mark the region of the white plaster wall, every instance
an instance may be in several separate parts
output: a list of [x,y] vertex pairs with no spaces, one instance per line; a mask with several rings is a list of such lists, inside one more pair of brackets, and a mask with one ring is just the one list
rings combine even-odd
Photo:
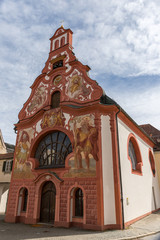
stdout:
[[2,195],[1,197],[0,204],[0,213],[5,213],[6,209],[7,202],[8,196],[8,191],[10,190],[6,190]]
[[113,169],[112,150],[111,132],[110,127],[110,117],[108,116],[101,116],[101,123],[102,129],[101,127],[102,145],[102,159],[103,179],[103,190],[104,210],[104,223],[105,225],[110,224],[116,224],[115,205],[114,185]]
[[[123,195],[124,217],[125,223],[141,216],[152,211],[156,208],[160,208],[160,194],[157,173],[154,178],[151,169],[148,155],[150,146],[148,145],[129,128],[119,119],[118,120],[119,141],[120,151],[120,156],[122,176]],[[128,137],[130,133],[134,134],[138,142],[141,153],[143,163],[142,170],[143,175],[142,176],[131,173],[131,164],[128,158],[127,151],[127,143]],[[156,201],[156,207],[154,203],[153,192],[152,188],[154,188]],[[128,199],[128,205],[127,202],[127,197]]]
[[[68,125],[68,123],[70,119],[70,114],[66,113],[63,112],[65,119],[65,125]],[[68,129],[68,126],[65,127]]]

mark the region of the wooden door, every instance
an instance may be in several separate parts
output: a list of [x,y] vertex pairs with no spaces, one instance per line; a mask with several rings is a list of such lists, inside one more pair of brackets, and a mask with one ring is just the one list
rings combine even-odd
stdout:
[[41,203],[41,207],[40,220],[42,222],[54,222],[55,214],[55,208],[56,192],[55,185],[50,181],[45,183],[42,189]]

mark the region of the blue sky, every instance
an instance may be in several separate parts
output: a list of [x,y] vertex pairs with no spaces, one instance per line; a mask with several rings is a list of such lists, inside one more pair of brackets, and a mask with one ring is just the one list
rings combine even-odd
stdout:
[[11,143],[15,144],[16,136],[13,130],[14,125],[18,120],[18,114],[31,92],[30,87],[36,78],[41,72],[48,57],[50,43],[49,39],[60,25],[62,20],[65,28],[70,28],[73,32],[73,43],[74,51],[77,57],[82,63],[91,66],[90,77],[98,82],[103,88],[108,96],[112,98],[139,124],[150,123],[160,130],[160,13],[160,0],[116,0],[112,1],[108,0],[58,0],[0,0],[0,92],[0,127],[5,142]]

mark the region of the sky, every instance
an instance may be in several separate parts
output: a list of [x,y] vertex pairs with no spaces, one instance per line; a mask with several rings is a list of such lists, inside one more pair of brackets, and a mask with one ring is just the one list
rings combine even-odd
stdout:
[[5,142],[15,144],[16,139],[16,135],[13,130],[14,124],[18,122],[18,114],[30,95],[31,91],[30,87],[38,75],[40,75],[47,59],[50,47],[50,43],[49,39],[61,25],[63,20],[64,29],[70,28],[73,32],[73,42],[74,52],[79,61],[91,67],[90,77],[98,82],[101,87],[105,90],[106,94],[117,102],[130,116],[138,124],[150,124],[160,130],[160,13],[160,0],[65,0],[0,0],[0,127]]

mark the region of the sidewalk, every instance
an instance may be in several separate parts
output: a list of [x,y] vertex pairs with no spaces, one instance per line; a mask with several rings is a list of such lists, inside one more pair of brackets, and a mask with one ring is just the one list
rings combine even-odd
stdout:
[[31,225],[19,224],[21,223],[13,224],[4,222],[4,216],[0,214],[0,240],[29,240],[74,240],[86,240],[90,239],[95,240],[120,240],[135,239],[153,234],[160,232],[160,210],[159,212],[152,214],[133,224],[128,229],[124,230],[117,230],[101,232],[82,230],[75,228],[66,229],[64,228],[56,228],[37,224],[36,227]]

